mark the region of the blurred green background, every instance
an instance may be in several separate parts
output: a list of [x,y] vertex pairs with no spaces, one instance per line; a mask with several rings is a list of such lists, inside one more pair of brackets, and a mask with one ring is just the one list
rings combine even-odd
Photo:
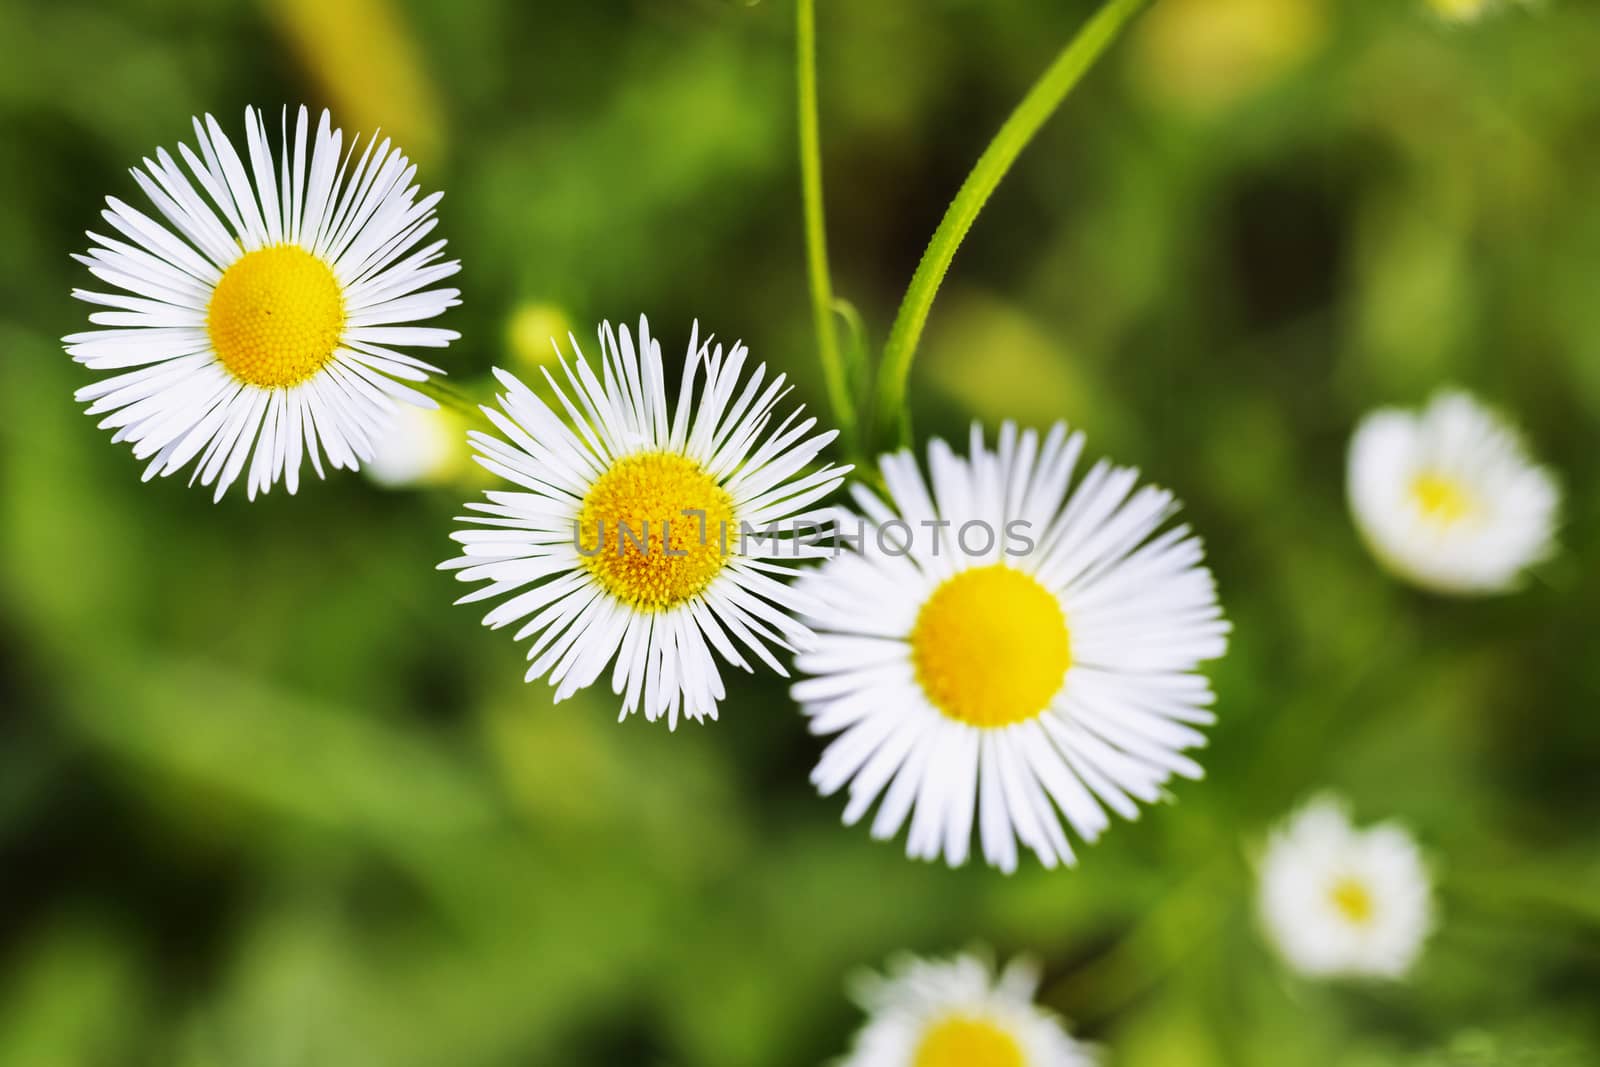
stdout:
[[[1072,421],[1106,454],[1177,490],[1207,543],[1236,639],[1215,672],[1220,716],[1200,781],[1083,851],[1077,871],[946,871],[837,825],[841,802],[814,796],[806,777],[820,749],[776,678],[735,678],[719,724],[679,729],[615,719],[609,693],[553,707],[505,633],[486,633],[444,573],[451,517],[476,485],[394,492],[347,473],[249,504],[238,487],[220,506],[176,477],[154,483],[70,399],[91,377],[58,344],[87,318],[68,290],[91,279],[72,262],[108,193],[142,203],[126,169],[210,110],[237,136],[245,105],[327,104],[346,129],[395,133],[435,189],[467,302],[442,322],[464,334],[442,362],[469,392],[492,364],[532,368],[551,324],[650,315],[669,352],[680,352],[693,318],[796,377],[802,400],[821,406],[803,269],[794,115],[793,8],[782,0],[121,2],[2,0],[0,26],[0,1064],[195,1067],[626,1064],[743,1067],[813,1064],[843,1051],[858,1020],[842,978],[900,948],[945,952],[979,942],[1046,961],[1045,999],[1126,1066],[1600,1063],[1600,567],[1600,4],[1564,0],[1451,28],[1407,0],[1159,0],[1030,147],[977,224],[936,307],[911,386],[919,435],[961,433],[968,420]],[[901,291],[948,199],[1002,117],[1090,10],[1082,0],[820,0],[819,71],[834,279],[880,345]],[[1387,580],[1357,543],[1343,504],[1343,450],[1356,418],[1376,403],[1416,403],[1444,382],[1465,384],[1512,414],[1568,490],[1562,553],[1523,594],[1487,601],[1431,600]],[[1362,820],[1397,817],[1415,829],[1438,873],[1441,926],[1412,981],[1396,987],[1311,986],[1287,975],[1255,934],[1250,861],[1269,825],[1309,791],[1342,790]]]

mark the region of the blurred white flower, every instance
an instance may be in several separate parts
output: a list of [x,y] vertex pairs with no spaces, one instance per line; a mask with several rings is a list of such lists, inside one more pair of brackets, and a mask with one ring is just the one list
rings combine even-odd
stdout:
[[456,412],[445,408],[426,409],[407,405],[398,410],[384,434],[376,443],[373,456],[363,469],[372,481],[387,488],[401,488],[443,485],[453,481],[466,470],[470,459],[466,420]]
[[1015,960],[996,976],[988,963],[970,954],[947,960],[927,960],[906,956],[893,961],[886,977],[867,973],[854,982],[853,997],[869,1016],[840,1067],[1089,1067],[1096,1061],[1088,1048],[1070,1037],[1061,1019],[1033,1003],[1038,983],[1037,968],[1026,960]]
[[1515,588],[1527,568],[1551,555],[1560,493],[1552,477],[1530,459],[1520,439],[1506,423],[1463,392],[1448,391],[1439,393],[1421,413],[1384,408],[1365,417],[1351,441],[1348,460],[1348,497],[1356,525],[1379,562],[1399,577],[1439,593],[1484,594]]
[[1106,807],[1131,820],[1145,803],[1158,801],[1171,775],[1198,779],[1204,772],[1183,750],[1203,746],[1213,696],[1198,664],[1224,654],[1228,630],[1199,541],[1186,526],[1167,526],[1177,502],[1165,489],[1139,485],[1138,471],[1100,461],[1071,486],[1084,439],[1058,422],[1044,438],[1006,423],[992,452],[975,424],[966,459],[937,439],[929,447],[931,491],[910,452],[882,457],[888,505],[860,484],[851,488],[864,517],[842,512],[835,523],[854,544],[799,581],[816,643],[795,659],[806,678],[791,690],[818,734],[836,735],[811,776],[824,796],[849,786],[844,821],[853,825],[882,797],[871,829],[875,838],[892,838],[909,816],[908,856],[960,865],[967,860],[975,820],[986,862],[1008,872],[1017,866],[1018,838],[1048,867],[1074,860],[1062,818],[1087,842],[1109,825]]
[[1150,9],[1137,25],[1130,58],[1135,78],[1148,93],[1163,103],[1185,111],[1206,114],[1221,111],[1296,70],[1325,43],[1329,35],[1331,0],[1164,0]]
[[115,292],[75,290],[73,296],[106,309],[89,315],[98,328],[63,339],[72,357],[92,370],[115,372],[75,394],[145,461],[145,480],[196,463],[191,481],[214,486],[216,500],[243,474],[251,499],[283,478],[293,494],[304,456],[320,478],[322,452],[334,468],[354,468],[369,460],[398,401],[431,408],[436,402],[407,385],[442,371],[393,347],[443,347],[458,336],[454,331],[416,325],[459,303],[457,289],[429,287],[457,272],[457,261],[442,261],[444,240],[422,244],[437,222],[433,212],[441,194],[420,195],[413,164],[386,139],[356,154],[324,110],[314,132],[303,106],[291,131],[285,109],[276,159],[262,115],[246,108],[246,156],[242,158],[212,116],[193,122],[199,151],[178,146],[188,173],[163,149],[132,174],[162,219],[110,197],[102,217],[119,236],[89,235],[95,246],[76,258]]
[[1269,939],[1289,966],[1307,977],[1403,977],[1413,966],[1431,929],[1433,918],[1430,878],[1414,841],[1401,827],[1386,823],[1358,831],[1351,823],[1344,805],[1330,796],[1313,799],[1273,833],[1262,862],[1259,890],[1259,913]]

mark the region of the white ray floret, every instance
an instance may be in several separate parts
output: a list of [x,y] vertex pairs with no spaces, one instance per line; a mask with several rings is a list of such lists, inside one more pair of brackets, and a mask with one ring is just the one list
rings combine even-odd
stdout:
[[1411,836],[1398,825],[1382,824],[1361,831],[1352,825],[1344,804],[1330,797],[1318,797],[1288,819],[1271,837],[1260,868],[1259,913],[1270,942],[1293,969],[1307,976],[1400,978],[1412,968],[1432,927],[1431,882],[1423,860]]
[[642,708],[647,719],[714,718],[725,691],[717,660],[751,671],[749,656],[784,674],[772,649],[795,650],[811,638],[796,616],[800,601],[786,583],[798,560],[824,551],[807,536],[826,516],[815,505],[838,487],[849,467],[812,466],[836,432],[814,432],[816,421],[797,408],[779,420],[776,408],[787,392],[784,375],[769,377],[764,363],[749,367],[747,348],[691,338],[675,403],[669,403],[661,349],[641,317],[637,336],[602,325],[599,366],[591,366],[570,336],[575,360],[561,359],[564,381],[544,372],[556,410],[510,373],[498,370],[500,409],[483,409],[504,437],[474,431],[470,436],[483,466],[521,489],[490,492],[462,519],[477,528],[454,533],[463,555],[442,564],[467,582],[487,582],[460,602],[499,600],[483,621],[493,629],[519,622],[516,640],[530,639],[528,681],[547,676],[559,701],[596,682],[608,666],[623,718]]
[[398,400],[430,408],[435,402],[407,385],[442,371],[397,348],[443,347],[458,336],[454,331],[416,325],[459,303],[457,289],[432,287],[458,270],[458,262],[443,260],[444,240],[423,243],[437,223],[434,210],[442,194],[419,195],[413,163],[386,139],[357,153],[323,111],[313,132],[306,107],[298,109],[292,131],[285,108],[275,155],[261,113],[247,107],[243,158],[212,116],[193,120],[198,151],[180,143],[177,160],[163,148],[131,173],[156,210],[155,216],[108,196],[105,234],[89,232],[92,248],[76,257],[109,291],[74,290],[75,297],[102,308],[89,315],[95,329],[63,338],[72,358],[104,376],[75,395],[144,461],[146,480],[193,465],[191,481],[214,487],[216,500],[242,475],[251,499],[281,479],[295,493],[303,457],[321,477],[323,454],[334,468],[354,468],[371,458]]
[[1560,496],[1554,478],[1530,459],[1518,435],[1498,416],[1461,391],[1439,392],[1421,413],[1383,408],[1365,417],[1351,441],[1348,463],[1348,499],[1357,526],[1376,558],[1394,575],[1438,593],[1487,594],[1516,588],[1528,568],[1552,554]]
[[854,998],[869,1016],[850,1052],[837,1067],[1089,1067],[1097,1061],[1089,1047],[1072,1039],[1060,1018],[1033,1003],[1039,979],[1037,968],[1025,959],[1014,960],[996,976],[990,964],[971,954],[947,960],[927,960],[906,956],[892,962],[888,975],[864,974],[855,983]]
[[1008,872],[1016,868],[1018,839],[1047,866],[1074,860],[1062,819],[1085,841],[1094,841],[1109,823],[1107,809],[1134,819],[1140,803],[1156,802],[1172,774],[1198,779],[1203,771],[1184,751],[1202,745],[1213,696],[1197,666],[1224,653],[1228,631],[1198,539],[1184,526],[1166,526],[1177,505],[1168,491],[1138,484],[1138,472],[1101,461],[1070,488],[1084,440],[1057,423],[1042,440],[1007,423],[992,451],[975,425],[966,459],[937,439],[929,446],[931,488],[909,452],[882,458],[887,504],[861,485],[851,487],[862,515],[840,514],[841,537],[861,534],[859,548],[832,559],[797,585],[817,607],[806,619],[818,635],[815,647],[795,660],[805,678],[792,687],[816,734],[835,735],[811,777],[824,796],[847,788],[844,822],[854,825],[876,803],[873,837],[892,838],[909,819],[908,856],[965,863],[975,822],[985,861]]

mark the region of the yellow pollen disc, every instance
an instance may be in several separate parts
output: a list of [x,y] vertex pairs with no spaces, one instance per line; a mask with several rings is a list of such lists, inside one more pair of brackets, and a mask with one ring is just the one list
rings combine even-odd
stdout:
[[1014,1037],[994,1023],[983,1019],[954,1017],[938,1022],[927,1030],[916,1052],[913,1067],[1024,1067],[1025,1062],[1022,1050]]
[[1472,498],[1459,481],[1433,473],[1423,473],[1414,478],[1410,487],[1413,500],[1425,518],[1440,525],[1451,525],[1469,516],[1474,509]]
[[1002,563],[963,571],[941,584],[922,606],[910,638],[916,675],[932,703],[950,718],[979,727],[1002,727],[1029,720],[1043,711],[1060,688],[1071,661],[1069,632],[1058,600],[1035,579]]
[[657,611],[675,606],[701,593],[724,565],[725,558],[738,544],[739,529],[734,518],[732,497],[695,461],[678,454],[652,452],[632,455],[617,461],[593,483],[582,503],[577,538],[584,565],[608,593],[642,611]]
[[213,348],[224,367],[239,381],[266,388],[293,386],[311,378],[331,359],[346,325],[342,290],[330,266],[298,245],[278,244],[247,253],[225,271],[209,302],[207,324]]
[[1331,901],[1344,919],[1356,925],[1364,925],[1372,919],[1375,909],[1372,895],[1364,884],[1354,878],[1346,877],[1338,881],[1329,892]]

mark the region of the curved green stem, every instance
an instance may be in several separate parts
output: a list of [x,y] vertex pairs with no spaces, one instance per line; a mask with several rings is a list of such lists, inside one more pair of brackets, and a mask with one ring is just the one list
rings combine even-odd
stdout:
[[834,313],[845,325],[848,342],[843,349],[845,373],[848,388],[853,396],[862,397],[867,387],[870,360],[865,322],[860,312],[850,301],[836,297],[832,306]]
[[482,413],[477,404],[465,394],[437,379],[431,377],[423,381],[405,383],[415,390],[435,400],[443,407],[457,411],[472,420],[485,421]]
[[1165,977],[1223,924],[1230,902],[1239,896],[1237,883],[1232,881],[1227,861],[1221,860],[1193,872],[1150,909],[1108,952],[1074,972],[1065,975],[1041,992],[1041,1002],[1054,1006],[1079,1023],[1094,1023],[1109,1018]]
[[1002,125],[955,196],[933,236],[917,268],[894,321],[879,370],[876,428],[900,423],[903,438],[909,424],[903,413],[909,369],[936,294],[959,246],[988,199],[1033,136],[1147,0],[1107,0],[1094,16],[1081,28]]
[[814,323],[828,397],[838,426],[848,441],[854,436],[856,417],[855,406],[840,352],[833,317],[834,302],[827,255],[822,192],[821,157],[816,80],[814,0],[797,0],[797,61],[799,140],[808,271]]

